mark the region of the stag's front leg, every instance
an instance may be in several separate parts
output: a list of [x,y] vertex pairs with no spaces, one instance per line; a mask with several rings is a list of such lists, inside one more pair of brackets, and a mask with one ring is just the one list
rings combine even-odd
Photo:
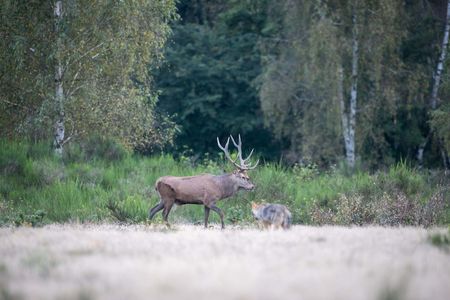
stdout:
[[170,226],[170,225],[168,221],[168,216],[173,205],[173,203],[169,203],[164,206],[163,213],[163,219],[165,223],[169,228]]
[[223,229],[225,228],[224,223],[224,215],[220,208],[219,209],[216,205],[212,205],[210,208],[214,211],[219,214],[221,221],[221,228]]
[[204,206],[205,217],[204,218],[204,225],[206,229],[208,226],[208,221],[209,217],[210,209],[208,206]]

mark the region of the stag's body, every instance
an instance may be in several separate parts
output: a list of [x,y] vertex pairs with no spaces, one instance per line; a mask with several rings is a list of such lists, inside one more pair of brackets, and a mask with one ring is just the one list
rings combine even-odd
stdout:
[[160,197],[160,203],[150,210],[149,217],[151,220],[158,211],[163,210],[163,218],[166,223],[168,220],[168,216],[173,205],[195,204],[204,205],[205,213],[205,227],[207,227],[210,209],[218,213],[221,219],[222,228],[224,228],[223,213],[216,205],[216,201],[233,196],[239,189],[251,190],[255,187],[250,181],[245,171],[237,171],[229,174],[219,175],[204,174],[196,176],[181,177],[169,176],[165,176],[158,179],[155,185],[155,189],[158,193]]
[[221,221],[222,228],[224,228],[223,212],[215,205],[217,201],[233,196],[239,189],[252,190],[254,186],[247,174],[247,170],[255,168],[257,164],[252,167],[247,162],[251,154],[246,159],[242,159],[241,140],[239,135],[239,142],[237,145],[231,136],[232,141],[238,149],[239,153],[240,164],[236,164],[236,160],[232,160],[228,151],[229,138],[224,148],[221,146],[219,140],[217,140],[219,147],[224,151],[226,156],[237,168],[234,172],[228,174],[220,175],[202,174],[202,175],[182,177],[169,176],[165,176],[158,179],[155,184],[155,188],[160,198],[160,202],[148,212],[150,221],[156,213],[163,209],[163,219],[168,225],[168,216],[173,205],[195,204],[204,205],[205,217],[205,227],[207,227],[210,209],[219,214]]
[[[184,177],[165,176],[160,178],[155,184],[155,188],[160,194],[160,196],[167,196],[174,199],[174,203],[179,205],[188,204],[203,204],[206,206],[214,205],[217,200],[228,198],[236,193],[239,188],[238,184],[231,174],[218,175],[204,174],[203,175]],[[167,186],[167,190],[163,188]]]

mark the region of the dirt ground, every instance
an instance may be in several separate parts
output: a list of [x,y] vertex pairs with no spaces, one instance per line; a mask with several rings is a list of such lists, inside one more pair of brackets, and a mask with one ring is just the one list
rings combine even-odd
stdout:
[[201,226],[177,225],[170,231],[150,226],[90,225],[52,225],[41,228],[0,228],[0,299],[245,299],[450,299],[450,254],[430,244],[427,239],[430,233],[441,229],[362,227],[323,227],[295,226],[289,231],[261,231],[255,228],[228,228],[222,231],[216,227],[204,230]]

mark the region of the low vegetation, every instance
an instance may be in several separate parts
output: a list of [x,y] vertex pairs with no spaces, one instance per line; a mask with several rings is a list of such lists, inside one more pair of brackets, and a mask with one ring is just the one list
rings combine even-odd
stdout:
[[[91,139],[76,146],[69,144],[62,159],[54,158],[48,143],[33,144],[25,142],[0,141],[0,224],[37,226],[53,222],[111,222],[140,223],[147,222],[148,209],[158,201],[153,185],[157,178],[163,175],[185,176],[203,173],[219,174],[231,170],[226,161],[207,159],[195,165],[185,156],[177,160],[165,154],[149,157],[132,155],[127,150],[108,140]],[[449,179],[441,173],[412,169],[404,162],[383,171],[372,174],[361,171],[350,175],[338,168],[328,171],[320,171],[314,166],[296,166],[290,169],[279,164],[263,163],[249,174],[256,186],[255,192],[240,193],[235,197],[218,203],[224,209],[227,223],[231,224],[252,222],[250,201],[282,203],[289,207],[293,215],[293,222],[299,224],[326,224],[359,225],[370,224],[393,225],[418,225],[449,224],[450,218],[449,197],[450,199]],[[177,207],[171,214],[172,222],[194,223],[203,221],[203,208],[193,205]],[[213,214],[210,221],[219,222],[218,217]],[[155,218],[155,222],[162,222],[159,213]]]
[[444,250],[445,251],[450,252],[450,226],[447,231],[448,232],[436,232],[429,235],[428,239],[431,244]]

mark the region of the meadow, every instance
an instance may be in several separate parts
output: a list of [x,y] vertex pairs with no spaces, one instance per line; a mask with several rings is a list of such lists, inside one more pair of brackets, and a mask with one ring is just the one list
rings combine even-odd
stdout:
[[[188,157],[181,157],[176,160],[171,156],[163,154],[147,157],[134,155],[112,141],[93,139],[85,143],[68,147],[62,158],[57,158],[51,153],[48,143],[37,143],[0,141],[0,225],[6,226],[13,225],[39,226],[52,223],[76,222],[80,223],[117,222],[128,224],[147,223],[148,209],[159,201],[153,185],[158,177],[165,175],[185,176],[205,173],[220,174],[233,170],[226,160],[207,158],[194,163]],[[450,202],[449,177],[438,171],[420,171],[411,167],[405,162],[393,166],[386,170],[377,172],[357,171],[351,174],[342,167],[324,171],[313,165],[288,167],[278,163],[263,163],[249,174],[256,186],[255,190],[250,192],[240,192],[234,197],[219,202],[219,207],[223,208],[228,225],[253,223],[250,207],[251,201],[280,203],[288,206],[293,213],[293,224],[380,225],[421,225],[450,224]],[[195,205],[186,205],[174,208],[169,217],[171,223],[200,223],[203,219],[203,208]],[[218,222],[217,214],[211,214],[211,222]],[[161,215],[157,214],[154,222],[161,223]]]
[[288,231],[263,231],[251,226],[229,226],[223,231],[216,225],[206,230],[200,226],[175,224],[170,231],[161,225],[73,224],[54,224],[38,228],[23,227],[17,228],[0,228],[0,299],[213,299],[366,299],[370,300],[407,299],[448,299],[450,292],[450,267],[448,239],[444,245],[432,244],[436,236],[450,237],[445,229],[427,229],[415,227],[388,227],[372,226],[356,227],[295,225]]

